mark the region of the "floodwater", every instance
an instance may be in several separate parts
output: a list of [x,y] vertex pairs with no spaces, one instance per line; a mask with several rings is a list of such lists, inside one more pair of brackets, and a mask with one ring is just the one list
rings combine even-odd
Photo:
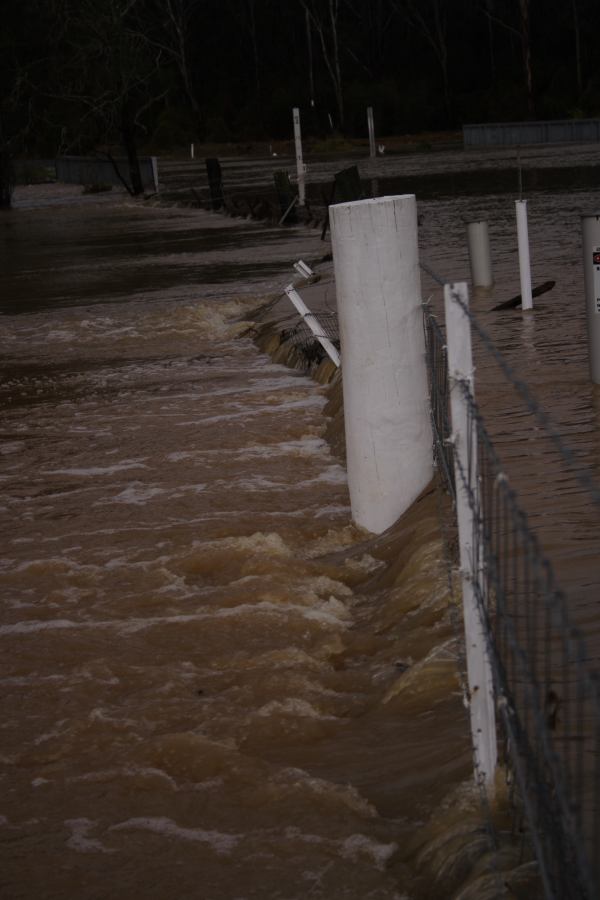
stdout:
[[351,525],[345,472],[323,438],[325,390],[308,377],[269,360],[246,333],[257,306],[289,280],[297,255],[313,260],[324,253],[317,234],[276,230],[191,210],[150,208],[117,197],[78,198],[70,188],[22,191],[18,208],[2,216],[2,474],[2,690],[0,830],[3,896],[62,898],[402,897],[419,878],[414,855],[438,830],[436,815],[464,831],[469,816],[479,854],[485,850],[470,782],[470,756],[434,496],[427,497],[391,541],[374,542]]
[[[0,218],[3,283],[1,420],[3,545],[1,641],[3,645],[0,835],[3,891],[8,897],[347,898],[451,897],[488,849],[470,779],[470,754],[436,496],[428,494],[390,535],[375,541],[352,526],[344,470],[324,439],[327,388],[259,353],[248,329],[261,303],[290,280],[295,259],[318,260],[326,250],[316,231],[275,229],[191,210],[143,206],[111,195],[82,198],[70,189],[22,190],[18,208]],[[535,283],[556,278],[557,285],[532,315],[487,312],[490,306],[519,292],[512,196],[493,193],[420,203],[422,259],[444,276],[462,280],[468,276],[463,217],[490,217],[497,286],[472,301],[517,367],[531,373],[558,424],[569,429],[587,465],[598,466],[598,401],[586,375],[578,227],[579,212],[600,203],[599,194],[539,194],[529,213]],[[525,492],[535,526],[547,531],[582,614],[594,618],[598,573],[593,512],[571,480],[549,495],[547,456],[532,452],[535,429],[483,356],[476,389]],[[528,452],[514,448],[514,421],[526,431]],[[470,896],[495,896],[489,884]]]

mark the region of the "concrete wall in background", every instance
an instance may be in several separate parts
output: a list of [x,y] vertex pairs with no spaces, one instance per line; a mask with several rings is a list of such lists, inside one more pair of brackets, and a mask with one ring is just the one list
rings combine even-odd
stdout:
[[529,122],[473,124],[463,126],[463,141],[465,147],[478,147],[535,144],[600,142],[600,119],[574,119],[572,120],[556,120]]
[[[103,158],[76,156],[64,156],[56,158],[56,177],[59,182],[85,185],[90,184],[106,184],[123,186],[110,160]],[[143,186],[146,190],[158,191],[158,165],[156,157],[140,157],[139,162]],[[127,159],[116,159],[115,162],[125,182],[130,183],[129,167]]]

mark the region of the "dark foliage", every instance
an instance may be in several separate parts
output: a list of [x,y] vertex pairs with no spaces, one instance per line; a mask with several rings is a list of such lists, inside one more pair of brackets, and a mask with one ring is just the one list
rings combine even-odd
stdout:
[[131,152],[140,141],[163,150],[193,140],[217,141],[289,138],[292,105],[303,108],[303,133],[323,136],[334,131],[353,136],[366,135],[365,106],[375,107],[379,135],[455,128],[465,121],[516,120],[531,117],[593,116],[600,113],[600,57],[596,51],[600,16],[599,0],[229,0],[10,0],[4,5],[0,49],[0,153],[2,159],[21,153],[51,155],[59,149],[96,150],[120,145]]

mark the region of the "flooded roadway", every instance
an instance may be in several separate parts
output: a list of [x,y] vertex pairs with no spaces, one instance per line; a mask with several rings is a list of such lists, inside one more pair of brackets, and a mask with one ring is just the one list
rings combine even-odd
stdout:
[[322,255],[318,234],[284,232],[188,210],[153,208],[103,197],[79,203],[70,189],[48,188],[46,199],[22,192],[20,208],[2,216],[3,295],[2,464],[2,710],[0,831],[3,893],[11,897],[83,898],[402,897],[414,879],[408,867],[408,844],[447,795],[460,792],[445,808],[476,817],[465,718],[460,697],[435,501],[429,496],[392,542],[375,546],[350,523],[345,473],[323,439],[324,388],[261,354],[245,331],[259,302],[288,279],[294,259]]
[[[427,496],[389,541],[372,541],[351,526],[344,472],[323,438],[324,388],[261,355],[245,331],[260,301],[287,281],[295,258],[318,259],[324,251],[317,235],[299,229],[289,233],[188,210],[146,208],[102,196],[82,203],[68,188],[45,198],[24,192],[20,208],[2,216],[3,312],[2,451],[3,521],[2,614],[2,884],[9,897],[313,897],[449,897],[466,874],[458,849],[479,809],[470,787],[467,725],[461,702],[436,502]],[[473,301],[516,365],[532,370],[559,424],[569,423],[587,463],[598,465],[597,402],[586,375],[577,248],[579,211],[600,201],[600,196],[543,195],[529,213],[535,281],[557,278],[556,290],[531,318],[485,310],[519,291],[510,197],[504,195],[421,202],[421,257],[445,276],[463,280],[468,272],[462,216],[490,215],[497,289]],[[569,531],[561,524],[578,516],[576,487],[546,499],[546,458],[515,450],[515,478],[521,477],[537,526],[548,524],[581,606],[593,618],[598,573],[590,518]],[[498,412],[493,429],[510,454],[517,406],[484,360],[477,394]],[[477,855],[485,855],[485,836],[472,825]]]

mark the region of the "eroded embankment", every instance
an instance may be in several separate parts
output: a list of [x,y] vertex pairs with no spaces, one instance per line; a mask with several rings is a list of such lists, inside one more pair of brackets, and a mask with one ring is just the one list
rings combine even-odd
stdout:
[[[402,823],[398,852],[386,863],[404,890],[414,898],[477,898],[537,896],[536,868],[527,849],[515,834],[515,819],[504,774],[498,776],[495,800],[491,803],[472,781],[468,715],[465,702],[461,599],[454,569],[455,532],[450,501],[435,479],[397,523],[378,538],[363,531],[360,541],[346,550],[318,559],[325,570],[342,555],[358,563],[365,555],[379,564],[367,578],[360,574],[351,587],[358,601],[353,625],[334,659],[337,669],[369,669],[375,690],[364,709],[350,722],[342,740],[338,734],[306,748],[287,747],[288,762],[336,781],[340,776],[339,762],[343,760],[344,774],[387,822]],[[276,361],[310,374],[315,381],[326,386],[323,433],[335,456],[344,462],[345,455],[343,398],[341,372],[325,357],[311,350],[307,357],[273,319],[258,326],[256,344]]]

